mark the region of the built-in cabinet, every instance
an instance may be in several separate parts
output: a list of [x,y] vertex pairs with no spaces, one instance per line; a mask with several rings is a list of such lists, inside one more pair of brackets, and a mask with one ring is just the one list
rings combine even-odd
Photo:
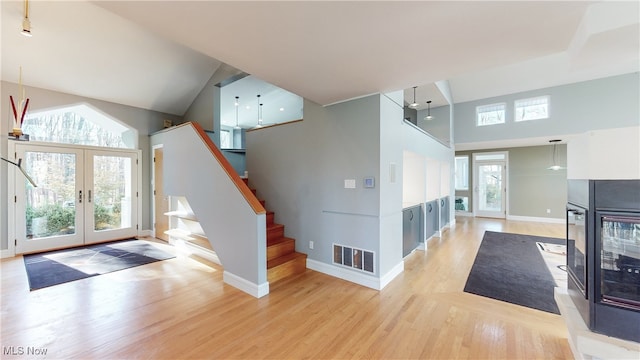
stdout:
[[425,234],[424,239],[425,241],[429,239],[434,236],[439,229],[439,208],[437,199],[426,203],[425,204]]
[[403,209],[403,258],[416,249],[423,238],[422,235],[422,226],[423,228],[422,218],[423,218],[421,204]]
[[439,205],[440,223],[440,228],[444,228],[449,222],[450,221],[449,206],[449,197],[443,197],[438,200]]

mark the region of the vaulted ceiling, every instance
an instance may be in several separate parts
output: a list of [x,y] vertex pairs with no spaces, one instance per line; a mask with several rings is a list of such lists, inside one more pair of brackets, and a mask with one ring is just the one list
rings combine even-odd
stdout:
[[2,1],[2,80],[18,83],[18,68],[23,66],[23,84],[179,115],[183,114],[218,67],[224,63],[315,102],[325,105],[375,93],[402,90],[412,99],[412,86],[417,86],[417,99],[424,104],[431,99],[434,107],[445,102],[432,84],[438,81],[448,80],[454,101],[461,102],[539,88],[638,71],[640,49],[639,2],[549,1],[408,1],[292,2],[152,1],[33,1],[29,3],[33,38],[20,36],[24,2],[20,1]]

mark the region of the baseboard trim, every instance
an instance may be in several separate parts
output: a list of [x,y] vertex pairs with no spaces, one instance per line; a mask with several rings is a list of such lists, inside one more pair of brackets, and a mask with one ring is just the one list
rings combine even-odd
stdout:
[[15,256],[14,251],[13,253],[12,249],[2,249],[4,250],[0,250],[0,258],[10,258]]
[[351,270],[345,267],[336,266],[328,264],[311,259],[307,259],[307,268],[363,286],[377,290],[381,290],[396,277],[396,276],[404,271],[404,262],[401,262],[381,278],[374,277]]
[[474,217],[474,214],[472,212],[462,211],[455,211],[455,216],[468,217]]
[[225,270],[223,273],[223,281],[228,284],[244,292],[257,298],[260,298],[268,294],[269,294],[269,283],[267,282],[260,284],[256,284],[249,281],[243,278],[229,272]]
[[551,218],[537,217],[519,216],[511,215],[507,215],[506,220],[515,221],[539,222],[544,223],[563,224],[567,223],[566,222],[565,218]]
[[402,261],[396,265],[380,279],[380,290],[384,288],[385,287],[400,274],[404,271],[404,261]]

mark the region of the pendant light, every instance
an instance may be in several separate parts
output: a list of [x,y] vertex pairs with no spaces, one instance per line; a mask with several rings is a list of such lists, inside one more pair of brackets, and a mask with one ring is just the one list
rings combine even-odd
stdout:
[[257,96],[258,101],[257,116],[258,114],[257,125],[256,127],[262,127],[262,117],[261,110],[262,104],[260,103],[260,99],[261,95],[259,93]]
[[413,89],[413,103],[412,103],[408,105],[409,107],[414,109],[418,107],[419,104],[416,101],[416,90],[417,86],[414,86]]
[[433,117],[430,113],[430,105],[432,101],[430,99],[428,102],[427,100],[428,109],[428,113],[426,117],[423,119],[428,120],[432,120],[433,118]]
[[563,169],[564,168],[556,164],[557,144],[557,143],[561,141],[560,139],[553,139],[548,142],[553,144],[553,153],[552,157],[553,165],[547,168],[548,170],[552,170],[555,171]]
[[29,18],[29,7],[28,0],[24,0],[24,18],[22,24],[22,29],[21,34],[25,36],[30,37],[32,36],[31,30],[31,26]]
[[235,129],[240,129],[238,117],[239,111],[239,96],[235,96],[235,102],[234,102],[236,114],[236,124]]

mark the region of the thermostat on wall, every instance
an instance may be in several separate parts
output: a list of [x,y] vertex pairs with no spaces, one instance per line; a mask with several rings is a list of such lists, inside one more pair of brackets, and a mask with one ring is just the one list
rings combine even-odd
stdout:
[[364,188],[375,188],[375,178],[373,177],[365,177],[364,180]]

